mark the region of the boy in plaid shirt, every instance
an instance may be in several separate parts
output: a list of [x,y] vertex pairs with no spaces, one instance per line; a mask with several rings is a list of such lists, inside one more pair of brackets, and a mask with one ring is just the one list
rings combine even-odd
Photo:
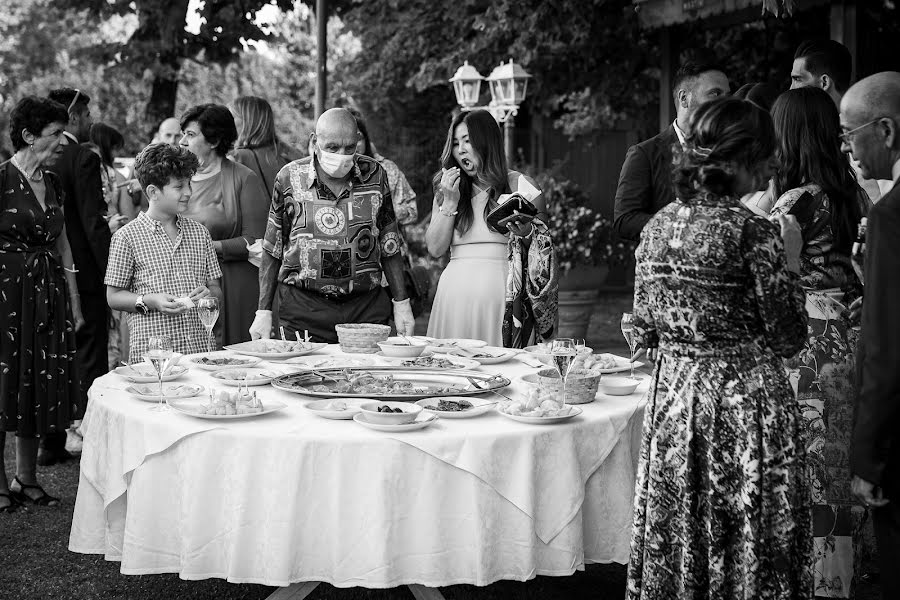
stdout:
[[131,361],[139,360],[150,336],[167,335],[171,337],[174,351],[185,354],[206,351],[206,332],[193,305],[201,298],[211,295],[218,297],[221,307],[222,295],[219,283],[221,272],[208,230],[198,222],[179,215],[187,208],[191,195],[191,178],[198,166],[198,159],[184,147],[158,143],[147,147],[137,156],[134,166],[136,177],[149,201],[149,208],[116,232],[112,239],[105,281],[109,307],[127,312],[130,335],[129,353]]

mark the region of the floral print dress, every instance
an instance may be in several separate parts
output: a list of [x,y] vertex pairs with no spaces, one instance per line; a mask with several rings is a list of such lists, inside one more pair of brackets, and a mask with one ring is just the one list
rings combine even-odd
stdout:
[[42,210],[30,186],[18,169],[8,163],[0,168],[0,321],[2,325],[0,349],[0,431],[16,431],[17,435],[26,437],[67,429],[71,420],[78,418],[84,407],[77,406],[80,396],[75,375],[75,335],[62,262],[55,243],[63,231],[65,220],[53,175],[46,173],[46,210]]
[[812,596],[809,488],[806,475],[800,413],[780,358],[794,355],[805,341],[806,323],[803,292],[795,275],[787,271],[782,243],[776,226],[740,205],[738,199],[702,193],[689,202],[678,200],[659,211],[644,228],[638,248],[634,304],[635,328],[641,344],[660,348],[647,402],[635,495],[631,557],[628,569],[628,598],[632,600],[711,599],[795,600]]
[[812,184],[784,192],[772,208],[770,217],[792,214],[797,217],[805,242],[801,256],[801,282],[805,290],[809,326],[806,343],[800,353],[786,362],[802,413],[813,507],[814,588],[816,598],[850,598],[854,596],[856,578],[861,562],[862,532],[867,510],[852,496],[849,452],[853,423],[856,348],[858,331],[851,328],[841,313],[862,293],[862,286],[853,270],[849,255],[835,249],[831,220],[831,200],[819,185]]

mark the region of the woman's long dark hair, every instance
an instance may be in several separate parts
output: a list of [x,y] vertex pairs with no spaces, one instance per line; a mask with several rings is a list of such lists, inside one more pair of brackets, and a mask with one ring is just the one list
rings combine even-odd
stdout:
[[[441,168],[460,167],[460,198],[455,226],[460,233],[464,233],[470,229],[474,221],[474,211],[472,205],[473,180],[464,171],[453,157],[454,139],[456,128],[463,123],[467,125],[470,143],[480,162],[480,178],[489,185],[489,198],[484,211],[485,217],[497,204],[496,199],[502,194],[510,192],[508,180],[508,170],[501,131],[495,119],[489,112],[482,110],[458,113],[452,120],[440,161]],[[438,171],[433,178],[433,186],[436,194],[442,173]]]
[[772,111],[778,142],[776,153],[779,163],[775,186],[777,195],[806,184],[818,184],[830,199],[832,231],[836,250],[846,254],[850,252],[859,220],[863,216],[859,198],[860,189],[847,157],[840,149],[840,124],[838,111],[829,95],[816,87],[804,87],[782,93],[775,102]]
[[693,116],[691,131],[682,150],[680,143],[673,149],[674,165],[672,175],[677,197],[683,200],[690,200],[703,192],[719,196],[733,196],[737,194],[737,168],[742,167],[751,169],[772,157],[776,144],[773,123],[769,114],[753,103],[733,97],[725,97],[702,104]]
[[102,122],[92,124],[89,134],[90,141],[96,145],[99,151],[103,164],[107,166],[113,166],[113,150],[117,147],[121,149],[124,145],[124,137],[118,130]]

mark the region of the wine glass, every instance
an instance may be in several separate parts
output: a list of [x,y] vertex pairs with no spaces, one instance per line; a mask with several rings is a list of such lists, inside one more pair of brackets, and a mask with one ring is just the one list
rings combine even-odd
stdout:
[[636,340],[634,328],[634,317],[632,313],[627,312],[622,314],[621,323],[621,330],[629,347],[631,353],[630,368],[630,378],[635,379],[634,370],[634,357],[636,350]]
[[163,393],[162,378],[163,374],[169,367],[176,354],[173,350],[172,340],[169,336],[162,335],[149,337],[146,351],[143,356],[144,360],[152,365],[157,374],[159,389],[159,399],[157,405],[151,407],[149,410],[163,412],[170,410],[163,402]]
[[566,388],[567,377],[577,356],[575,341],[570,338],[559,338],[552,341],[551,348],[551,356],[554,365],[561,378],[562,384],[562,398],[560,403],[560,408],[565,408]]
[[206,328],[208,341],[208,351],[212,353],[212,331],[219,315],[219,306],[217,298],[213,296],[208,296],[198,300],[197,305],[198,315],[202,325]]

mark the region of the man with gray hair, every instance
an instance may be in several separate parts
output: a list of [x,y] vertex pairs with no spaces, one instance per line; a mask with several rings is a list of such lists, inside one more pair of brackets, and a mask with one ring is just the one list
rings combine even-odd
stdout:
[[884,598],[900,598],[900,501],[900,313],[896,305],[900,292],[900,187],[896,184],[900,176],[900,72],[882,72],[866,78],[851,87],[841,100],[842,151],[850,153],[859,163],[862,175],[867,178],[893,180],[893,186],[868,213],[864,273],[865,292],[862,310],[862,326],[858,355],[859,386],[851,451],[852,492],[872,510],[878,549]]
[[[260,297],[256,317],[250,329],[252,338],[269,338],[272,326],[272,305],[277,291],[279,300],[279,323],[291,337],[307,329],[315,341],[336,343],[335,325],[345,323],[387,323],[392,314],[398,333],[412,335],[415,321],[404,284],[401,240],[386,172],[375,159],[355,154],[359,137],[356,119],[348,110],[335,108],[324,112],[318,119],[315,132],[311,137],[312,156],[287,164],[276,176],[259,271]],[[382,273],[388,281],[393,304],[382,286]]]

